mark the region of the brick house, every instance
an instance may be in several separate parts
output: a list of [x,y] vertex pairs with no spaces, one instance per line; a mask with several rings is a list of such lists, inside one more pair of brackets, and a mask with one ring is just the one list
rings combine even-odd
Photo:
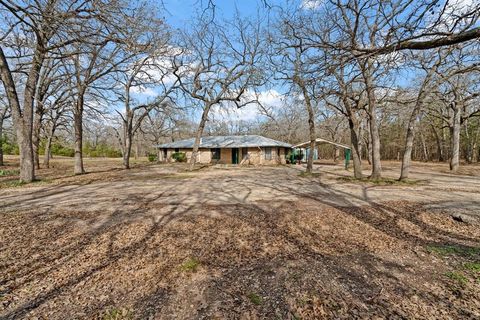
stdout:
[[[257,165],[286,164],[286,156],[292,147],[290,144],[257,135],[236,135],[234,136],[210,136],[201,138],[197,160],[198,163],[226,164]],[[159,149],[160,161],[167,162],[173,161],[172,154],[176,152],[181,152],[185,153],[188,161],[190,162],[195,138],[183,140],[162,144],[155,147]]]

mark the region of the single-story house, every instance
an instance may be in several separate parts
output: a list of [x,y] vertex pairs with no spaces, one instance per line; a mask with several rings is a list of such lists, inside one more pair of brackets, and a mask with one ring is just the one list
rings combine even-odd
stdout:
[[[202,137],[200,143],[198,152],[196,162],[201,163],[241,164],[251,164],[255,165],[274,164],[286,164],[286,156],[289,152],[292,146],[287,143],[271,139],[257,135],[234,135],[232,136],[214,136]],[[176,152],[181,152],[185,153],[188,161],[190,161],[193,149],[195,138],[183,140],[163,144],[156,146],[159,150],[160,161],[168,162],[173,161],[172,154]]]

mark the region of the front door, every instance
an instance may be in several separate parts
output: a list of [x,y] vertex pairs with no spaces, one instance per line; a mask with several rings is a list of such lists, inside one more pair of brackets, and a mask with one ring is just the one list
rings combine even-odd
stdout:
[[237,148],[232,148],[232,164],[238,164],[239,162],[239,149]]

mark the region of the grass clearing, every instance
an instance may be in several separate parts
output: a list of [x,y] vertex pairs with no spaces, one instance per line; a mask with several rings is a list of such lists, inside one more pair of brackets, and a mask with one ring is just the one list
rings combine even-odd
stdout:
[[246,296],[249,298],[250,302],[254,304],[255,305],[261,305],[263,301],[262,297],[254,293],[251,293]]
[[19,170],[8,170],[2,169],[4,170],[0,170],[0,176],[13,176],[21,174]]
[[191,258],[186,261],[180,266],[180,269],[185,272],[196,272],[199,266],[200,266],[200,262],[196,259],[195,258]]
[[3,188],[17,188],[26,186],[37,185],[41,185],[50,183],[53,181],[50,179],[37,179],[30,183],[22,181],[16,179],[14,180],[8,180],[0,182],[0,189]]
[[166,175],[161,178],[170,179],[189,179],[195,176],[194,174],[180,173],[175,173],[177,174]]
[[480,273],[480,263],[476,262],[472,262],[470,263],[466,263],[464,264],[464,268],[471,271]]
[[129,320],[133,319],[133,315],[131,311],[127,309],[121,308],[112,308],[108,310],[107,310],[101,319],[104,320]]
[[453,255],[470,256],[480,255],[480,247],[464,247],[453,245],[437,245],[433,246],[428,246],[427,249],[428,252],[437,254],[441,256]]
[[392,185],[393,186],[408,186],[423,185],[427,184],[427,180],[417,180],[413,179],[401,180],[390,178],[371,179],[366,177],[359,179],[349,176],[345,176],[341,177],[338,177],[337,180],[342,182],[359,183],[363,183],[375,185],[386,186]]
[[320,178],[322,175],[322,173],[318,172],[314,172],[308,173],[305,171],[303,171],[299,173],[299,176],[303,178]]
[[460,272],[455,271],[451,272],[447,272],[446,275],[449,278],[455,281],[459,284],[462,285],[466,285],[469,281],[467,277],[463,274]]

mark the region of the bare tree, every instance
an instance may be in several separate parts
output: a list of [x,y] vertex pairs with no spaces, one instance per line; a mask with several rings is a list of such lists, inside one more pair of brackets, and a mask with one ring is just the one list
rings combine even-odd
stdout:
[[0,166],[4,166],[3,147],[3,140],[4,138],[3,133],[4,121],[10,117],[11,116],[8,104],[3,102],[6,102],[1,95],[0,97]]
[[[121,4],[117,3],[100,12],[101,18],[100,23],[94,23],[91,28],[96,30],[96,35],[91,37],[89,41],[72,45],[68,49],[69,60],[65,61],[64,65],[68,73],[72,74],[73,80],[72,92],[75,97],[75,106],[73,110],[75,143],[75,151],[74,174],[81,174],[85,172],[82,153],[83,139],[83,119],[86,106],[94,109],[102,106],[102,102],[113,100],[111,92],[117,89],[117,75],[128,67],[132,61],[140,52],[144,52],[156,38],[151,37],[154,27],[162,25],[155,17],[155,11],[149,6],[142,4],[134,10],[130,10]],[[88,98],[93,101],[91,105],[86,103]]]
[[[124,112],[117,111],[122,123],[122,134],[116,133],[122,148],[123,160],[123,165],[127,170],[131,166],[129,162],[133,140],[136,133],[141,127],[143,122],[148,116],[153,109],[168,109],[171,102],[171,96],[176,88],[177,81],[173,78],[171,67],[165,64],[168,59],[167,54],[173,54],[168,45],[168,38],[160,38],[154,37],[149,49],[144,51],[122,76],[124,79],[120,80],[124,89],[120,98],[123,102],[124,106]],[[136,88],[148,87],[154,85],[156,88],[158,95],[153,102],[141,104],[131,107],[133,100],[131,96],[131,89]]]
[[[325,66],[316,62],[320,60],[321,51],[315,50],[314,48],[303,45],[304,41],[300,35],[296,33],[296,28],[295,21],[303,19],[301,11],[291,15],[284,14],[281,20],[278,34],[272,34],[269,39],[272,44],[272,54],[270,54],[270,61],[274,68],[274,78],[290,85],[291,87],[290,93],[301,95],[308,117],[309,142],[310,141],[306,172],[311,174],[313,167],[314,152],[316,144],[315,117],[314,105],[316,101],[315,89],[317,80],[322,76],[322,70]],[[314,53],[309,51],[315,51]]]
[[[71,33],[80,29],[71,27],[89,19],[93,8],[90,1],[77,2],[66,4],[62,1],[52,1],[43,2],[33,1],[26,1],[19,3],[15,1],[0,1],[0,5],[3,9],[2,16],[7,26],[0,36],[0,74],[12,112],[12,117],[15,128],[20,151],[20,181],[32,182],[35,177],[34,156],[32,140],[33,122],[34,114],[33,109],[41,70],[48,52],[57,52],[61,48],[84,37],[88,37],[87,32]],[[26,75],[23,81],[14,81],[14,74],[20,73]],[[11,50],[20,54],[12,57],[6,56]],[[19,45],[21,50],[14,50]]]
[[180,34],[178,46],[185,49],[180,55],[176,55],[173,60],[174,73],[178,80],[180,88],[189,99],[202,110],[190,161],[190,166],[193,170],[196,161],[201,138],[212,106],[232,104],[238,108],[251,103],[258,103],[256,97],[247,94],[247,89],[261,84],[262,79],[258,68],[262,53],[259,23],[236,17],[233,22],[225,22],[226,26],[220,25],[206,17],[196,23],[196,28],[189,33],[185,32]]
[[45,144],[43,165],[47,168],[49,168],[50,161],[51,155],[51,148],[53,140],[58,129],[67,127],[70,122],[71,124],[71,117],[68,116],[71,111],[71,107],[72,101],[68,101],[61,103],[57,103],[52,107],[48,109],[44,117],[44,122],[43,127],[45,134],[46,141]]
[[411,166],[412,151],[415,134],[416,126],[419,117],[425,106],[426,100],[429,94],[433,89],[432,87],[437,84],[434,80],[439,68],[444,62],[445,58],[451,53],[454,48],[446,48],[446,49],[431,53],[427,53],[423,55],[418,55],[411,58],[415,59],[413,63],[418,63],[423,71],[424,76],[420,83],[420,84],[408,122],[405,141],[405,146],[402,161],[400,180],[408,179],[410,166]]

